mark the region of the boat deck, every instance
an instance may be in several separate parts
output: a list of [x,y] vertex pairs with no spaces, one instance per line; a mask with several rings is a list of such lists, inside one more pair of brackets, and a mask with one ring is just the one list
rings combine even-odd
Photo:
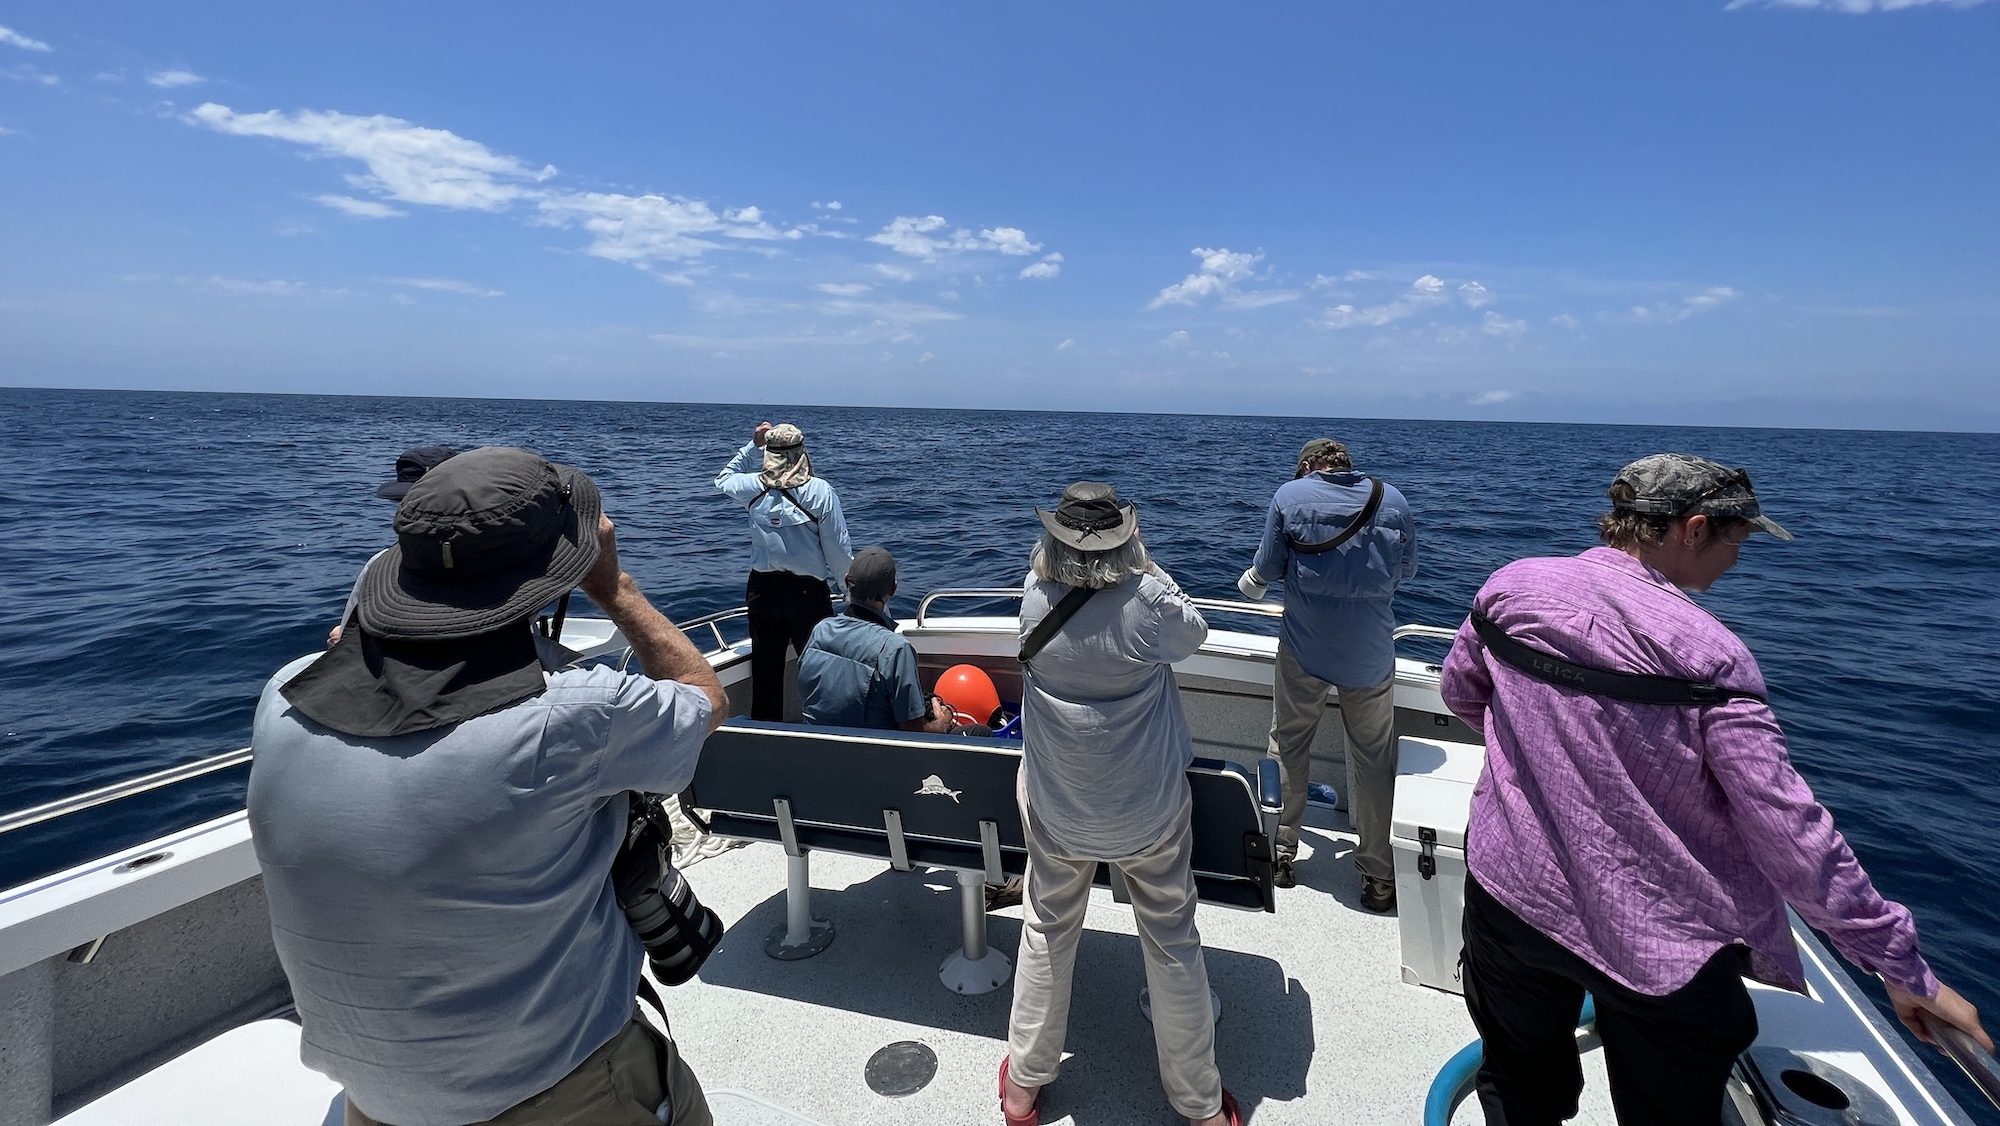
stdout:
[[[731,934],[692,983],[663,991],[678,1042],[708,1090],[744,1092],[826,1126],[998,1122],[994,1077],[1004,1049],[1012,983],[982,996],[954,995],[936,977],[940,961],[958,946],[958,888],[953,871],[897,873],[879,862],[819,853],[813,854],[814,914],[835,923],[837,938],[825,952],[807,960],[783,963],[764,954],[763,937],[785,921],[785,857],[775,846],[751,845],[703,861],[688,870],[699,895],[729,923]],[[1199,916],[1211,985],[1223,1004],[1216,1054],[1225,1085],[1239,1098],[1247,1119],[1263,1125],[1421,1123],[1426,1093],[1440,1065],[1475,1036],[1459,996],[1400,982],[1397,920],[1361,910],[1343,815],[1315,806],[1305,833],[1298,888],[1281,891],[1276,915],[1204,907]],[[1066,1059],[1043,1099],[1043,1122],[1105,1126],[1178,1122],[1159,1088],[1150,1028],[1137,1004],[1144,973],[1129,909],[1094,891],[1078,956]],[[914,1094],[895,1099],[875,1094],[864,1079],[869,1057],[887,1044],[919,1040],[938,1056],[937,1077]],[[1582,1123],[1612,1123],[1601,1072],[1591,1051]],[[990,913],[989,942],[1012,958],[1019,932],[1020,907]],[[725,1096],[717,1107],[719,1126],[764,1126],[753,1107]],[[1469,1098],[1452,1121],[1469,1126],[1482,1120]]]

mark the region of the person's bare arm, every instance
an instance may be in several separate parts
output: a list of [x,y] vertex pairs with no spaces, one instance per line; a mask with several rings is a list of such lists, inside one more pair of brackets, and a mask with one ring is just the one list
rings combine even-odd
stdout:
[[701,690],[711,702],[710,732],[720,725],[726,717],[729,701],[721,682],[705,657],[677,626],[651,604],[630,574],[620,569],[616,549],[615,526],[608,516],[601,516],[598,531],[601,557],[578,586],[605,612],[627,640],[643,674],[657,680],[672,680]]

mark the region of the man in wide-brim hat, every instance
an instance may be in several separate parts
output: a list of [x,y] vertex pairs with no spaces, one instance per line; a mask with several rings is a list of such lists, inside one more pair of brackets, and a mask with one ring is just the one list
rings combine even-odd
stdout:
[[[724,714],[727,698],[706,659],[619,568],[614,528],[589,477],[520,449],[483,448],[452,457],[410,484],[394,518],[397,542],[363,577],[354,626],[325,654],[291,664],[266,685],[255,715],[248,812],[278,950],[302,1021],[302,1060],[344,1085],[349,1126],[504,1121],[512,1125],[607,1122],[600,1090],[607,1077],[680,1126],[710,1122],[700,1087],[669,1036],[634,1007],[644,953],[610,886],[611,866],[628,826],[628,791],[676,793],[691,779],[702,742]],[[538,610],[580,586],[630,642],[643,675],[598,667],[549,670],[531,623]]]

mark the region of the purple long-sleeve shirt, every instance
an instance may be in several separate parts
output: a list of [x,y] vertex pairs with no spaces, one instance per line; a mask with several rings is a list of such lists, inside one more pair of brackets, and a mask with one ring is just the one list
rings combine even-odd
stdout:
[[[1935,996],[1939,983],[1919,953],[1915,924],[1907,909],[1880,896],[1824,808],[1789,762],[1782,730],[1767,704],[1744,697],[1705,707],[1635,704],[1593,696],[1528,676],[1490,656],[1468,622],[1460,629],[1442,672],[1442,695],[1453,712],[1485,735],[1487,763],[1473,796],[1467,846],[1469,870],[1484,887],[1514,913],[1622,984],[1654,996],[1680,989],[1723,945],[1745,943],[1757,979],[1803,992],[1803,971],[1784,910],[1787,901],[1856,965],[1922,997]],[[1503,567],[1479,591],[1474,606],[1518,640],[1573,662],[1610,670],[1699,680],[1764,695],[1765,681],[1752,655],[1732,632],[1652,569],[1625,552],[1601,546],[1574,557],[1524,559]]]

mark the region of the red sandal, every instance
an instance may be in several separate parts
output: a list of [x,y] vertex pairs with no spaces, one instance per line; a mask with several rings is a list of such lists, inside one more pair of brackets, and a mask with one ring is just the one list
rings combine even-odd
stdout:
[[1242,1126],[1242,1117],[1239,1104],[1234,1096],[1225,1089],[1222,1094],[1222,1109],[1229,1126]]
[[1004,1056],[999,1069],[999,1092],[1002,1104],[1002,1111],[1006,1126],[1039,1126],[1039,1106],[1040,1092],[1037,1088],[1035,1104],[1026,1115],[1016,1116],[1007,1113],[1005,1109],[1005,1099],[1009,1070],[1010,1059]]

